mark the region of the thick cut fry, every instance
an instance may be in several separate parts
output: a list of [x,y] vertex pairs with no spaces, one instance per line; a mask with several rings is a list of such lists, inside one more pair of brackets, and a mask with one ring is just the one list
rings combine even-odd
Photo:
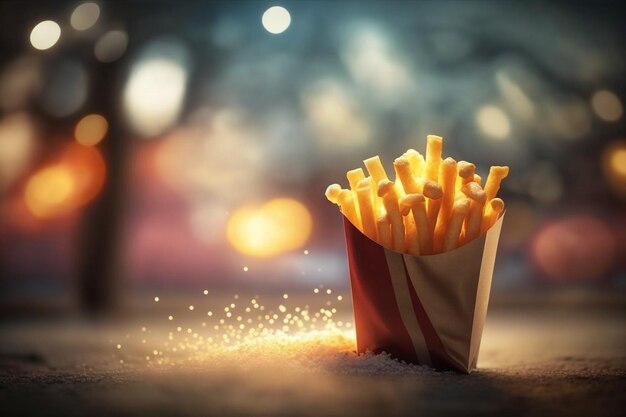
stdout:
[[354,202],[357,213],[360,213],[359,202],[356,190],[357,185],[360,180],[365,178],[364,171],[360,168],[348,171],[346,175],[351,189],[352,190]]
[[481,234],[485,232],[495,224],[500,215],[504,210],[504,203],[502,199],[498,198],[494,198],[486,204],[483,216],[481,227]]
[[420,255],[419,240],[416,226],[415,221],[413,216],[403,216],[405,228],[405,232],[406,252],[410,254],[415,256]]
[[463,186],[462,191],[471,200],[469,212],[465,221],[465,234],[462,242],[468,242],[478,237],[480,233],[483,210],[486,200],[486,194],[477,182],[471,182]]
[[448,229],[446,231],[443,244],[442,251],[445,252],[455,249],[459,243],[459,236],[466,216],[470,208],[470,199],[466,198],[462,198],[454,202],[452,210],[452,213]]
[[327,188],[325,192],[325,195],[330,202],[334,204],[338,204],[337,200],[339,195],[341,191],[341,186],[338,184],[332,184],[327,187]]
[[424,157],[420,153],[413,149],[408,149],[403,156],[409,161],[414,177],[423,177],[423,171],[425,163]]
[[457,164],[455,160],[451,158],[446,158],[441,165],[439,177],[443,194],[435,228],[433,240],[433,249],[435,253],[439,252],[443,244],[443,240],[450,218],[452,207],[455,200],[455,192],[457,173]]
[[373,178],[374,184],[379,184],[380,181],[384,179],[388,179],[386,172],[384,168],[378,155],[374,156],[363,161],[371,177]]
[[376,220],[378,237],[378,243],[385,247],[390,248],[392,247],[391,226],[389,218],[387,213],[383,213],[378,216]]
[[406,157],[402,156],[394,160],[394,169],[396,173],[396,178],[400,180],[401,183],[406,194],[410,194],[419,192],[419,186],[412,171],[410,162]]
[[400,212],[398,202],[398,196],[393,182],[387,179],[382,179],[378,185],[378,195],[382,198],[383,204],[388,216],[391,226],[392,248],[400,253],[405,251],[405,235],[404,224]]
[[491,166],[484,189],[487,197],[487,201],[489,201],[496,197],[498,191],[500,187],[501,181],[508,176],[509,170],[509,166]]
[[371,239],[376,241],[378,238],[377,234],[376,219],[372,198],[373,191],[372,188],[372,180],[368,177],[359,181],[356,188],[360,216],[363,229],[363,233]]
[[[465,161],[459,161],[457,165],[458,173],[456,180],[456,190],[460,191],[461,187],[468,182],[473,181],[475,172],[475,164]],[[461,193],[457,193],[455,197],[456,199],[463,198],[463,196]]]
[[358,169],[351,170],[347,172],[347,178],[349,182],[350,188],[353,190],[355,190],[358,184],[361,180],[365,178],[364,172],[363,172],[362,168],[356,168]]
[[434,181],[426,180],[423,185],[423,189],[422,189],[424,197],[428,198],[432,200],[436,200],[442,198],[443,194],[443,190],[441,186]]
[[341,211],[352,224],[360,230],[363,230],[361,226],[359,217],[357,212],[355,206],[354,198],[351,190],[344,189],[340,192],[338,197],[337,202],[340,207]]
[[482,186],[482,179],[480,175],[476,174],[474,174],[473,178],[473,182],[475,182],[480,185]]
[[400,200],[401,214],[408,215],[410,211],[414,218],[417,230],[420,252],[422,255],[429,254],[432,249],[432,234],[429,233],[429,229],[424,195],[418,194],[408,194]]
[[439,166],[441,162],[442,148],[442,143],[443,139],[441,137],[434,135],[427,135],[427,145],[424,177],[430,180],[437,182],[439,173]]

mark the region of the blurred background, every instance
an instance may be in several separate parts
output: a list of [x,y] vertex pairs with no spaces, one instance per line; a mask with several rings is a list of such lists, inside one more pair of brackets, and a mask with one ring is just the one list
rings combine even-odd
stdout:
[[324,197],[325,186],[336,181],[347,187],[346,170],[362,166],[362,160],[378,153],[389,170],[393,159],[410,147],[424,153],[427,133],[444,136],[444,155],[475,162],[484,179],[491,165],[510,165],[511,171],[500,192],[508,207],[494,277],[493,299],[513,295],[623,293],[626,289],[626,223],[625,25],[616,3],[532,2],[523,6],[509,2],[201,1],[172,2],[139,0],[122,2],[38,1],[2,1],[0,11],[0,311],[11,313],[54,308],[104,312],[131,302],[135,295],[195,291],[199,288],[264,292],[309,289],[320,284],[349,289],[341,215]]

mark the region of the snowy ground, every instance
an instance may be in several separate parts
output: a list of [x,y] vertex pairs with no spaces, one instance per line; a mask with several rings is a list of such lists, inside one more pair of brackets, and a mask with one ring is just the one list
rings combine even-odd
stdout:
[[[342,323],[341,332],[325,333],[307,332],[296,337],[272,336],[239,346],[197,342],[198,335],[222,334],[211,330],[212,321],[202,326],[200,315],[210,308],[193,298],[168,300],[130,314],[130,318],[101,323],[68,318],[62,319],[7,321],[0,324],[0,414],[4,416],[73,415],[105,416],[122,415],[316,416],[471,415],[620,415],[626,405],[626,316],[623,302],[601,305],[590,303],[552,303],[541,306],[503,303],[492,305],[484,334],[478,370],[469,376],[436,372],[426,368],[406,365],[384,356],[355,356],[350,327],[350,302],[337,303],[333,321]],[[307,295],[290,295],[289,300],[266,300],[267,310],[281,303],[292,309],[297,305],[309,304],[312,312],[323,299]],[[177,326],[182,328],[166,346],[169,335]],[[242,295],[240,305],[251,299]],[[187,349],[171,350],[176,345]],[[195,302],[195,311],[187,309]]]

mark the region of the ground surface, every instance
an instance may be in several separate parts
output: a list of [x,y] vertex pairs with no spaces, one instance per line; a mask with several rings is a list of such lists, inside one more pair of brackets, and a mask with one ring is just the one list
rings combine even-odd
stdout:
[[[168,311],[187,302],[177,299],[170,307],[161,306],[132,314],[130,319],[99,323],[67,318],[5,321],[0,326],[0,416],[76,415],[85,416],[139,415],[228,416],[309,416],[480,415],[619,416],[626,410],[626,319],[624,303],[550,303],[543,305],[494,303],[490,310],[482,344],[478,370],[468,376],[434,371],[400,364],[387,358],[359,358],[350,352],[350,339],[302,341],[285,347],[267,349],[258,346],[244,351],[231,352],[218,349],[188,363],[164,366],[145,359],[140,327],[148,325],[147,333],[156,340],[158,334],[168,335]],[[338,308],[337,319],[349,320],[349,299],[343,309]],[[177,310],[175,316],[181,321],[183,312]],[[117,343],[125,343],[122,349],[116,349]],[[185,357],[186,353],[180,352],[176,358]]]

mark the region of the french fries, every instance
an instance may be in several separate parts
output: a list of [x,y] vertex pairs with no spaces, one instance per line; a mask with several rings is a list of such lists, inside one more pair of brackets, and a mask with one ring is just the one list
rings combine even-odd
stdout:
[[508,176],[509,166],[492,166],[483,188],[482,179],[476,172],[476,166],[471,162],[455,160],[449,157],[442,159],[443,138],[428,134],[425,156],[411,148],[393,161],[395,181],[389,178],[379,155],[363,160],[369,176],[359,167],[346,173],[350,188],[345,190],[338,184],[332,184],[325,190],[327,199],[338,206],[347,219],[364,234],[381,245],[399,252],[414,255],[431,255],[453,250],[487,232],[504,212],[505,205],[503,200],[497,196],[502,180]]

